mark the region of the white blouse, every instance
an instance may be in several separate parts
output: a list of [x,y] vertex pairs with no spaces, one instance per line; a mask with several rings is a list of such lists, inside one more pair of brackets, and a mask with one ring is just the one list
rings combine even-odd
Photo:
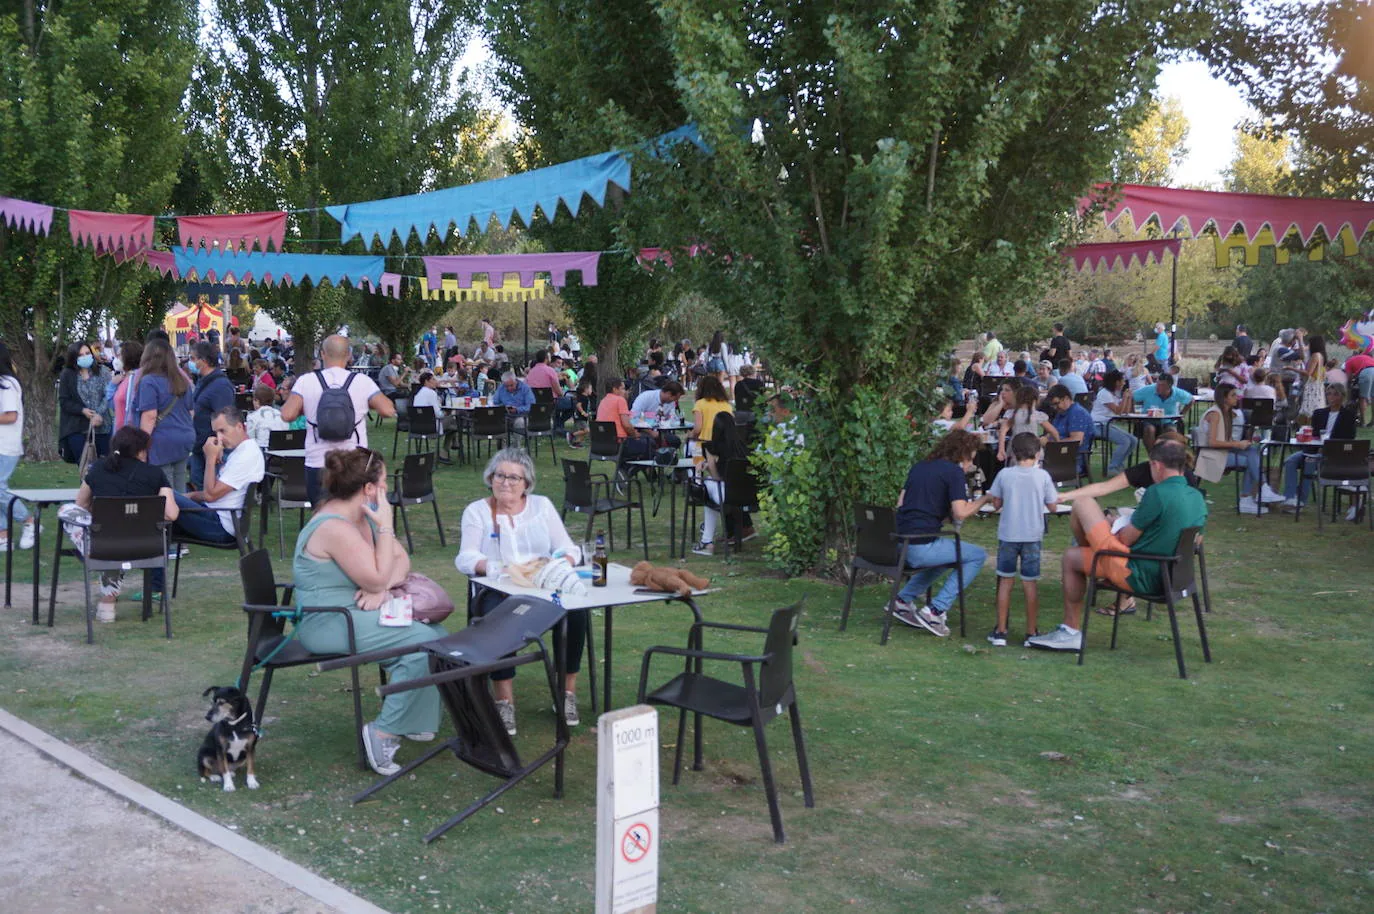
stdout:
[[469,576],[477,575],[476,565],[484,559],[490,562],[499,562],[502,566],[524,562],[534,558],[549,557],[560,551],[580,562],[581,551],[568,534],[557,510],[547,496],[527,495],[525,510],[516,515],[498,514],[499,528],[493,526],[492,508],[488,499],[481,499],[468,505],[462,515],[460,549],[454,564],[460,572]]

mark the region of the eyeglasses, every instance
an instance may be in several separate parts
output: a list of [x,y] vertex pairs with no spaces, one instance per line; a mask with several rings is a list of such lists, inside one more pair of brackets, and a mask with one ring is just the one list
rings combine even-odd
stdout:
[[501,473],[493,473],[491,478],[493,483],[498,482],[509,484],[524,483],[526,478],[522,475],[513,475]]

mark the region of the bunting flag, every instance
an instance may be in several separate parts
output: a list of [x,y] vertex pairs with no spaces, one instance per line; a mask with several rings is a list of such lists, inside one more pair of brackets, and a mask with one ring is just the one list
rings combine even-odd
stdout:
[[21,200],[0,196],[0,223],[8,224],[10,227],[45,235],[49,233],[53,215],[53,207]]
[[235,254],[219,251],[179,248],[173,252],[176,269],[183,279],[194,272],[201,281],[226,282],[231,278],[239,284],[258,282],[270,285],[293,284],[307,279],[316,284],[326,278],[336,284],[347,281],[356,286],[365,280],[374,285],[379,283],[384,267],[384,257],[318,254],[249,253]]
[[[1254,266],[1260,263],[1260,250],[1273,247],[1275,264],[1288,264],[1291,253],[1288,247],[1281,245],[1270,229],[1264,228],[1256,236],[1253,242],[1247,240],[1243,232],[1223,237],[1218,235],[1213,238],[1215,258],[1217,269],[1230,266],[1232,250],[1243,250],[1245,266]],[[1330,246],[1335,247],[1348,257],[1358,253],[1358,243],[1352,230],[1348,226],[1341,229],[1330,245],[1324,244],[1311,244],[1304,251],[1308,261],[1321,261],[1325,259],[1326,249]]]
[[287,215],[284,211],[240,214],[177,217],[178,233],[181,246],[189,248],[211,248],[217,246],[224,250],[249,250],[256,244],[261,251],[267,251],[269,245],[280,252],[284,243]]
[[[360,236],[370,244],[375,238],[387,243],[394,236],[404,240],[414,231],[424,238],[432,229],[446,239],[451,228],[464,236],[474,219],[480,232],[494,216],[505,230],[516,215],[528,226],[538,208],[551,223],[561,201],[575,217],[585,193],[601,207],[610,184],[629,191],[632,167],[626,151],[615,150],[486,182],[376,201],[325,207],[326,211],[340,223],[342,243]],[[709,152],[694,126],[688,125],[652,139],[646,145],[651,155],[663,155],[669,147],[686,140]]]
[[1091,272],[1101,269],[1110,272],[1118,266],[1125,268],[1138,264],[1163,263],[1165,251],[1178,258],[1181,244],[1180,238],[1166,239],[1084,244],[1061,252],[1064,258],[1072,261],[1076,270],[1081,271],[1086,269]]
[[1110,185],[1099,185],[1094,196],[1081,202],[1085,204],[1106,203],[1106,222],[1111,226],[1127,211],[1137,227],[1156,217],[1165,233],[1180,229],[1186,219],[1188,237],[1197,238],[1211,225],[1222,238],[1242,232],[1248,243],[1254,243],[1262,230],[1268,226],[1275,238],[1282,238],[1294,230],[1305,247],[1320,228],[1328,239],[1335,239],[1348,228],[1358,244],[1374,219],[1374,203],[1352,200],[1294,197],[1166,188],[1125,183],[1117,196]]
[[150,247],[154,238],[154,217],[150,215],[122,214],[89,211],[72,209],[68,211],[69,227],[73,243],[78,247],[84,245],[93,247],[97,253],[112,253],[122,248],[127,253]]
[[441,289],[443,274],[457,274],[457,286],[461,289],[471,288],[475,273],[486,273],[490,288],[499,289],[504,285],[504,276],[508,273],[518,274],[521,287],[528,288],[534,287],[536,271],[550,273],[552,286],[561,287],[567,285],[567,273],[571,270],[580,270],[583,286],[597,286],[597,269],[600,252],[569,252],[540,254],[424,256],[427,286],[431,292]]

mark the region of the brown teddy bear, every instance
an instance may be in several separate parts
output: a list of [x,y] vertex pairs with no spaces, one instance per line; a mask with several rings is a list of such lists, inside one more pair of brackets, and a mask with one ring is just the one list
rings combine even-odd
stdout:
[[635,586],[662,592],[674,592],[682,596],[686,596],[695,590],[702,590],[709,586],[710,579],[701,577],[681,568],[657,567],[646,561],[642,561],[633,568],[630,575],[630,583]]

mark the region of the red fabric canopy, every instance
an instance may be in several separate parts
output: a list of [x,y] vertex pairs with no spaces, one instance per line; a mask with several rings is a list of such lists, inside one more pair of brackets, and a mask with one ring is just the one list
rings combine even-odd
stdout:
[[1296,229],[1303,244],[1309,244],[1316,229],[1321,228],[1328,239],[1334,239],[1343,227],[1349,226],[1358,241],[1374,220],[1374,203],[1352,200],[1290,197],[1271,195],[1166,188],[1132,184],[1120,185],[1119,195],[1113,193],[1113,185],[1099,185],[1092,197],[1082,201],[1086,205],[1106,203],[1106,222],[1110,225],[1128,211],[1137,227],[1156,216],[1165,233],[1182,228],[1181,223],[1186,219],[1190,237],[1197,238],[1210,223],[1224,238],[1239,227],[1251,243],[1266,224],[1280,240],[1292,229]]
[[1102,268],[1109,272],[1119,265],[1128,268],[1136,263],[1149,264],[1157,260],[1162,264],[1166,250],[1178,257],[1181,244],[1179,239],[1151,240],[1086,244],[1061,252],[1064,257],[1072,260],[1077,270],[1087,269],[1093,271]]
[[190,216],[177,217],[179,242],[184,247],[211,247],[217,244],[225,250],[249,250],[256,244],[260,250],[267,251],[269,243],[278,251],[282,250],[284,240],[287,214],[279,211],[226,215]]

